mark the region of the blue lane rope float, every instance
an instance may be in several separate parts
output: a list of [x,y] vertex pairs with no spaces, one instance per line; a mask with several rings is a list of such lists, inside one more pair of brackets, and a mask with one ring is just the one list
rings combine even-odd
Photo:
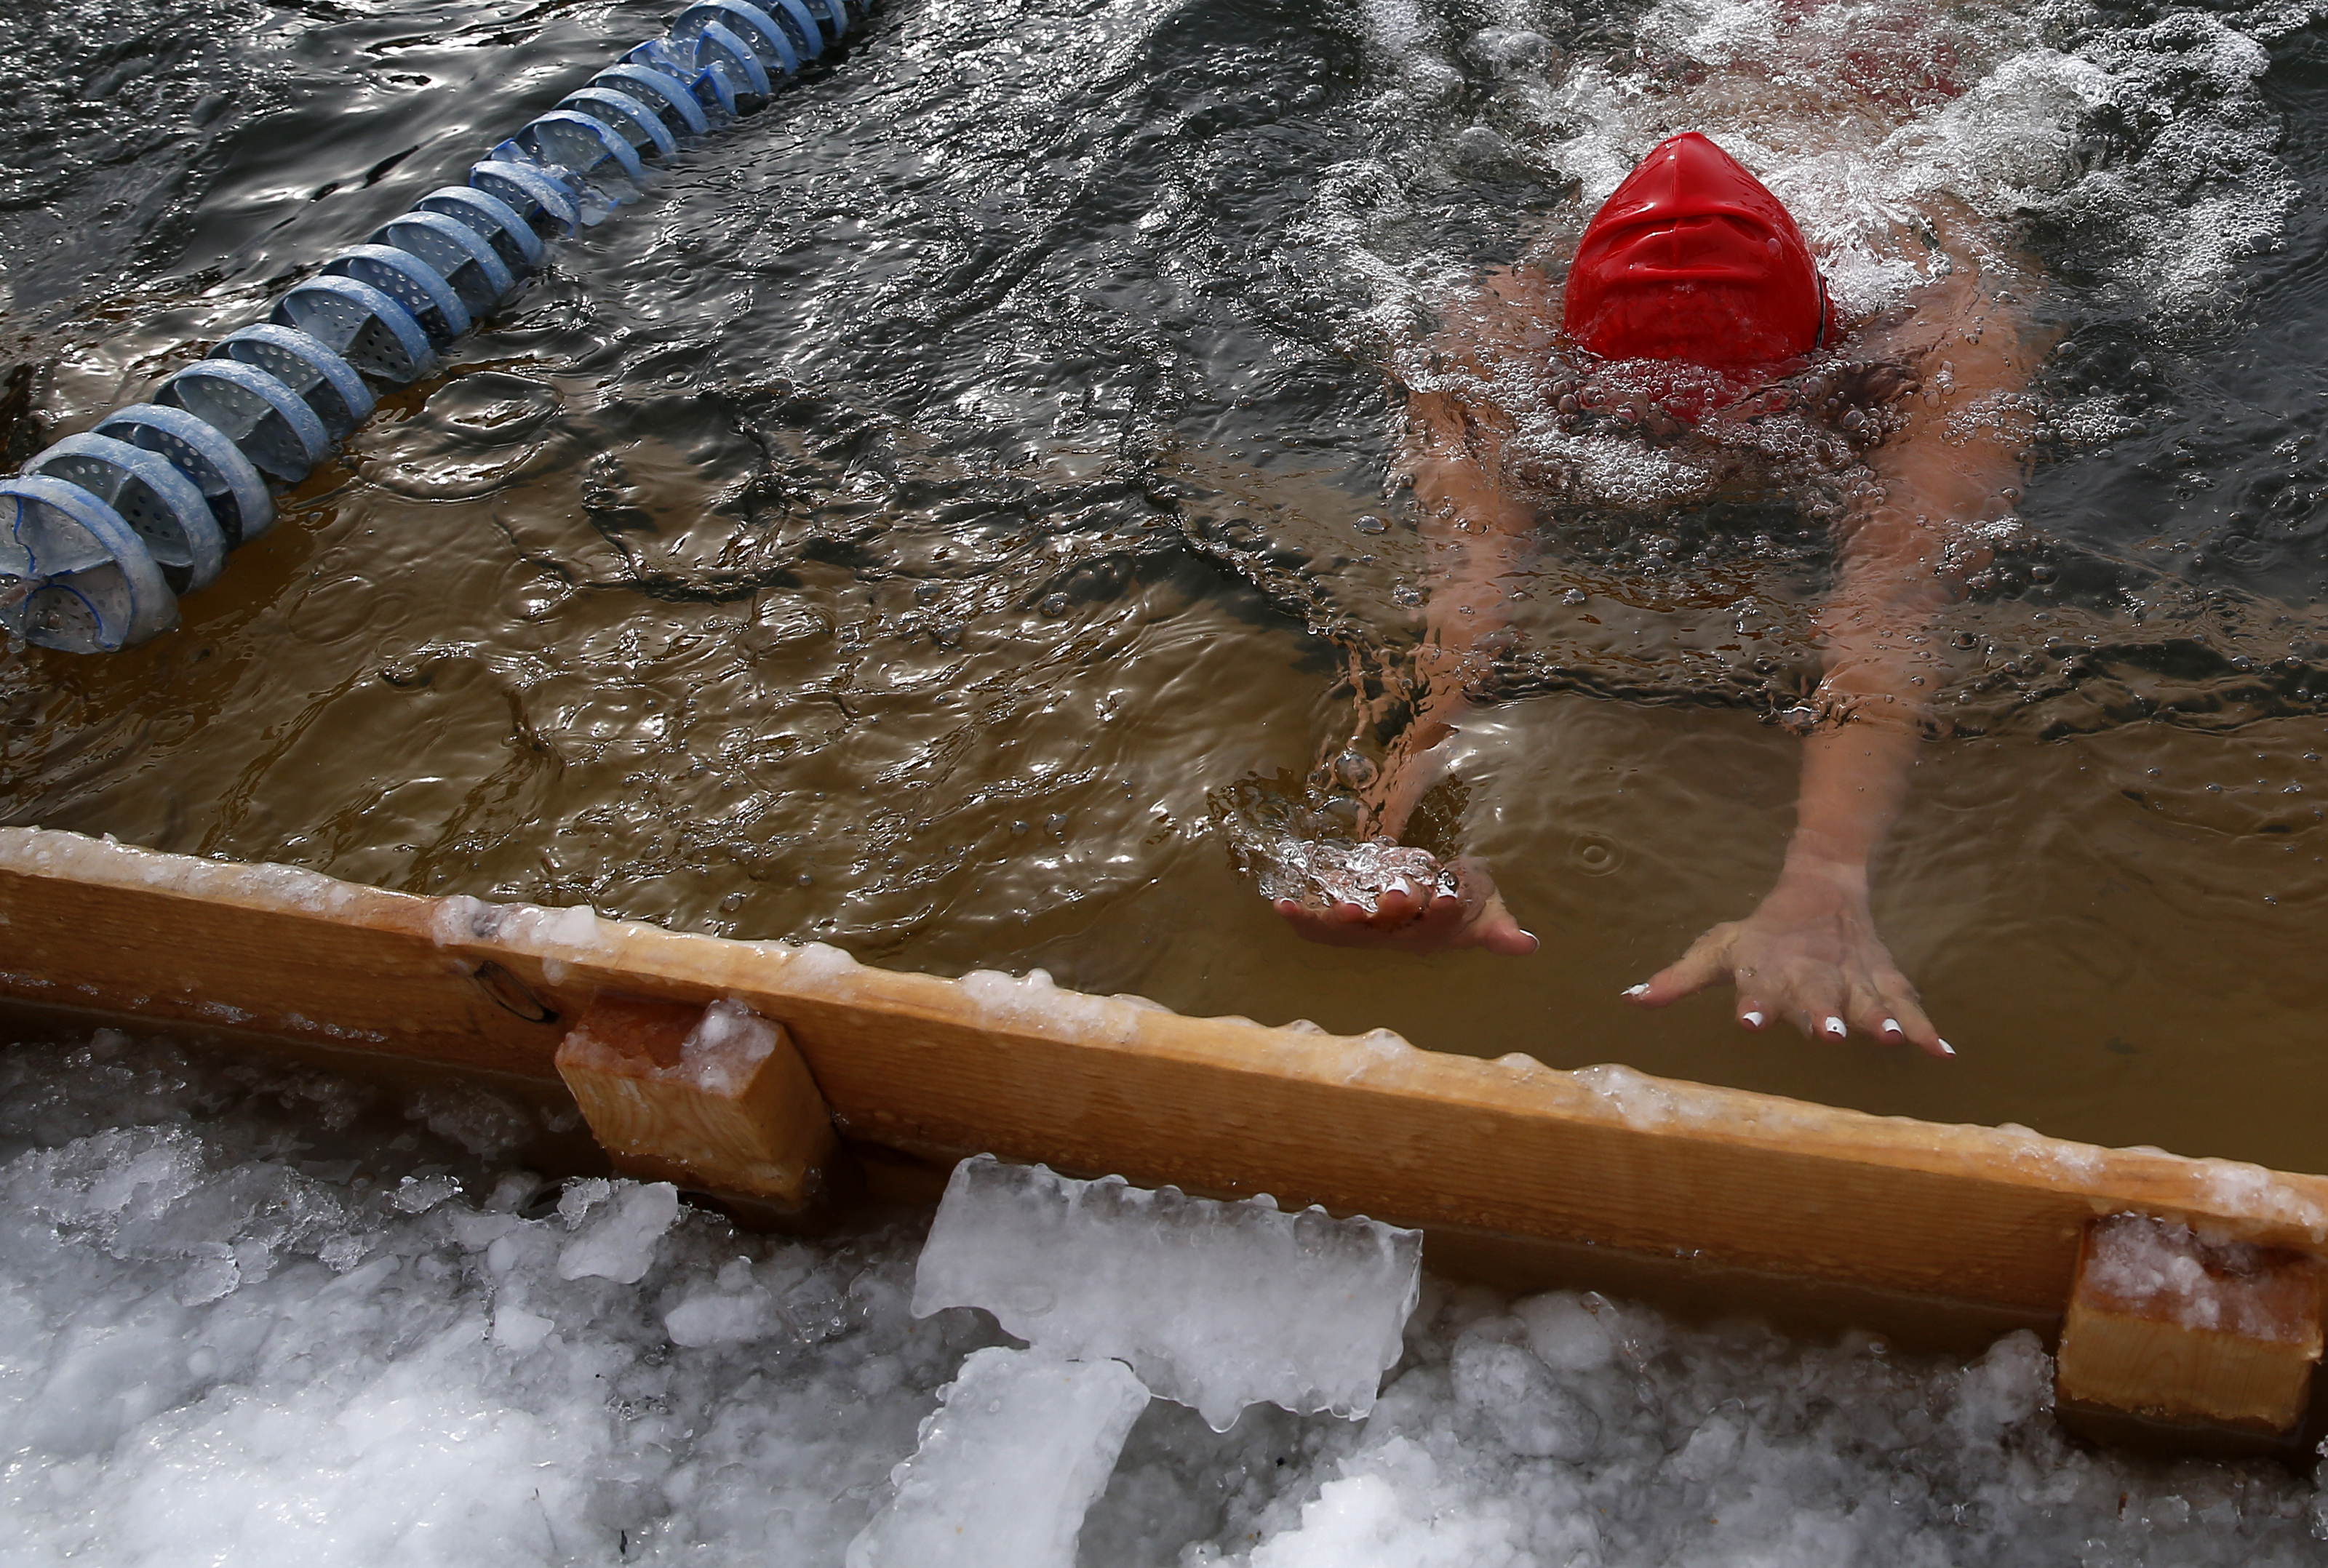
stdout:
[[237,330],[156,387],[152,401],[113,412],[89,433],[60,439],[0,483],[0,628],[33,645],[75,652],[113,651],[153,638],[178,624],[177,597],[215,581],[231,551],[268,532],[276,514],[268,481],[295,486],[371,412],[376,385],[398,388],[430,374],[450,345],[506,301],[547,257],[545,237],[570,237],[641,196],[652,171],[688,143],[753,111],[842,41],[870,0],[699,0],[678,14],[663,35],[638,44],[495,148],[471,170],[467,185],[440,187],[280,296],[263,321]]

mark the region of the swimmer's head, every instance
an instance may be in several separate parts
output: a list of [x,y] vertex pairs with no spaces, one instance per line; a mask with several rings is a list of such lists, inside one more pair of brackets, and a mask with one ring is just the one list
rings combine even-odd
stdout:
[[1824,283],[1798,227],[1781,202],[1741,165],[1702,135],[1685,132],[1656,147],[1601,207],[1583,235],[1566,286],[1563,329],[1581,346],[1605,359],[1683,360],[1728,373],[1761,371],[1809,353],[1826,339],[1829,313]]

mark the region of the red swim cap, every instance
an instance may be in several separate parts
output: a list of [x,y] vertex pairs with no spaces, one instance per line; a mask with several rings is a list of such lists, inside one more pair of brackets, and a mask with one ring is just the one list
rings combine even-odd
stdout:
[[1760,369],[1808,353],[1823,341],[1828,312],[1824,284],[1797,225],[1779,201],[1741,165],[1704,135],[1686,132],[1658,145],[1610,197],[1582,236],[1566,286],[1563,329],[1582,347],[1606,359],[1685,360],[1725,372]]

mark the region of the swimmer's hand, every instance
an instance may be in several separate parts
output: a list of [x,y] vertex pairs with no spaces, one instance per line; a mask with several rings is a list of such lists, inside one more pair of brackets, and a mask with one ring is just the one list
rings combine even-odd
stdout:
[[1381,948],[1422,954],[1472,947],[1507,956],[1526,956],[1538,950],[1538,939],[1521,929],[1507,910],[1483,863],[1465,856],[1448,863],[1445,869],[1454,874],[1455,890],[1450,892],[1425,886],[1412,892],[1395,888],[1378,894],[1373,912],[1355,902],[1338,902],[1320,908],[1281,898],[1273,906],[1302,938],[1328,945]]
[[1753,913],[1741,920],[1717,925],[1700,938],[1679,961],[1624,994],[1638,1005],[1658,1008],[1725,981],[1736,986],[1735,1013],[1741,1026],[1756,1031],[1773,1020],[1784,1019],[1812,1039],[1839,1042],[1855,1029],[1886,1044],[1910,1043],[1937,1059],[1955,1056],[1922,1011],[1915,988],[1900,971],[1875,929],[1863,886],[1856,879],[1807,873],[1785,874]]

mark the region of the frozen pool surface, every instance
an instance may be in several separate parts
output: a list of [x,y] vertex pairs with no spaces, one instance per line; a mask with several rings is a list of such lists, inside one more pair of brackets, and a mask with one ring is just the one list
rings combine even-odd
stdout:
[[[6,1563],[520,1565],[670,1561],[837,1566],[967,1354],[1005,1340],[982,1313],[909,1314],[921,1215],[813,1244],[743,1236],[656,1187],[581,1179],[556,1186],[502,1164],[519,1110],[441,1094],[421,1105],[314,1071],[202,1058],[108,1031],[88,1041],[14,1045],[0,1056],[0,1499]],[[1257,1568],[1774,1568],[2305,1564],[2323,1558],[2314,1489],[2274,1467],[2133,1463],[2069,1442],[2045,1414],[2050,1366],[2034,1340],[2014,1335],[1970,1365],[1890,1355],[1871,1340],[1805,1345],[1751,1328],[1685,1329],[1644,1309],[1563,1292],[1518,1301],[1431,1281],[1374,1414],[1359,1424],[1257,1408],[1224,1435],[1160,1400],[1141,1416],[1081,1538],[1084,1568],[1235,1563]]]

